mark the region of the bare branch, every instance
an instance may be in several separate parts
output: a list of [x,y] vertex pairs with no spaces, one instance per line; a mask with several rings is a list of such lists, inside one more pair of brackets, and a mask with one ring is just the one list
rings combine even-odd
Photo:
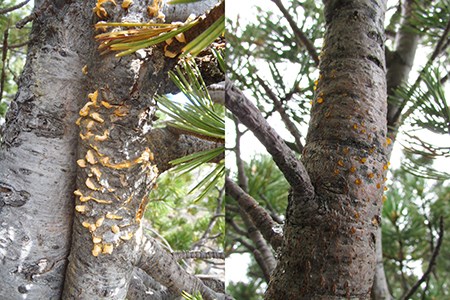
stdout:
[[173,252],[172,254],[175,260],[188,259],[200,259],[204,260],[209,259],[225,259],[225,255],[223,252],[217,251],[211,251],[207,252],[201,251],[176,251],[178,252]]
[[0,10],[0,15],[5,14],[20,8],[26,5],[30,0],[26,0],[16,5],[9,7],[1,9]]
[[199,249],[205,242],[208,239],[211,232],[213,228],[216,223],[218,218],[222,217],[226,217],[225,216],[222,212],[222,206],[224,198],[223,195],[224,191],[224,187],[219,190],[219,194],[217,198],[217,203],[216,208],[214,214],[211,218],[206,230],[205,231],[199,240],[191,246],[191,249],[194,250]]
[[33,12],[28,16],[16,23],[16,28],[21,29],[28,23],[36,19],[37,18],[50,7],[52,1],[48,0],[45,0],[40,6],[39,8],[35,8]]
[[293,123],[288,115],[284,109],[281,102],[270,87],[260,77],[256,75],[257,76],[257,80],[261,85],[269,97],[273,102],[280,116],[286,127],[291,134],[295,140],[296,148],[300,154],[303,150],[303,145],[301,141],[301,135],[295,124]]
[[190,292],[188,293],[200,292],[204,299],[210,300],[217,299],[227,299],[224,294],[217,293],[208,287],[199,279],[193,275],[187,273],[184,269],[180,267],[171,253],[165,252],[151,236],[144,236],[142,246],[141,256],[136,266],[142,269],[156,280],[165,286],[173,293],[179,295],[183,291]]
[[317,67],[319,63],[319,58],[316,51],[315,47],[302,31],[298,27],[292,17],[282,3],[281,0],[272,0],[278,7],[288,22],[292,29],[296,38],[300,41],[299,42],[305,46],[312,59],[313,59],[316,65]]
[[242,190],[237,184],[233,182],[230,178],[226,177],[225,181],[226,193],[233,197],[250,217],[255,226],[260,230],[266,240],[271,244],[274,249],[276,249],[281,245],[282,241],[282,234],[274,229],[280,226],[276,223],[275,223],[268,213],[249,195]]
[[226,106],[234,115],[238,117],[241,122],[249,128],[272,156],[273,159],[293,189],[307,197],[312,197],[314,193],[314,189],[312,185],[308,174],[302,163],[298,160],[293,151],[286,145],[278,134],[268,123],[263,117],[258,109],[248,100],[244,94],[227,79],[226,98],[225,100]]
[[[231,225],[231,226],[237,234],[247,237],[249,237],[248,232],[245,231],[245,230],[235,223],[233,219],[229,218],[226,219],[227,224]],[[228,211],[227,214],[228,216]]]
[[411,288],[406,294],[406,295],[402,297],[402,300],[410,299],[412,296],[420,286],[429,276],[433,270],[434,267],[436,263],[436,260],[439,254],[440,249],[442,244],[444,233],[444,220],[442,216],[440,217],[439,228],[439,232],[438,237],[437,244],[434,250],[427,269],[422,276]]

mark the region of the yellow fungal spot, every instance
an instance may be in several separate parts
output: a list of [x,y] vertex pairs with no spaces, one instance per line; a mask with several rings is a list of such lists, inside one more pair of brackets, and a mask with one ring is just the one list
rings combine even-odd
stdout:
[[186,43],[186,40],[183,32],[180,33],[175,36],[175,37],[178,42],[182,43]]
[[96,164],[97,162],[96,157],[95,159],[94,153],[93,151],[89,149],[87,152],[85,157],[87,162],[89,162],[91,164]]
[[367,133],[366,132],[365,128],[364,130],[363,128],[360,132],[363,134]]
[[88,115],[89,113],[90,108],[89,107],[95,104],[92,102],[88,102],[83,106],[84,107],[80,109],[79,114],[82,117],[84,117]]
[[76,205],[75,208],[76,211],[80,213],[85,213],[86,211],[86,206],[82,205]]
[[355,184],[360,185],[362,183],[361,179],[357,178],[355,181]]
[[94,236],[92,240],[94,244],[97,244],[101,242],[102,240],[102,238]]
[[340,160],[336,163],[340,166],[343,167],[344,165],[344,164],[343,160]]
[[324,100],[322,97],[318,97],[317,99],[317,103],[321,104],[322,102],[323,104]]
[[88,229],[89,229],[90,232],[94,232],[97,228],[95,224],[90,224]]
[[100,163],[105,166],[107,166],[109,164],[110,158],[108,157],[103,157],[99,159]]
[[88,71],[88,67],[86,64],[84,67],[83,65],[82,72],[84,75],[87,75]]
[[82,196],[81,190],[80,192],[78,189],[74,191],[74,195],[78,196]]
[[340,173],[341,172],[337,169],[335,169],[334,172],[335,175],[339,175]]
[[113,0],[97,0],[96,6],[93,8],[93,12],[100,18],[106,18],[108,15],[106,11],[102,6],[105,3],[110,2],[114,4],[115,5],[117,5],[115,1]]
[[124,9],[128,9],[129,7],[133,2],[132,0],[124,0],[122,3],[121,7]]
[[93,120],[97,122],[102,123],[104,122],[104,120],[100,115],[99,113],[95,112],[94,112],[89,115]]
[[369,152],[371,154],[375,151],[375,147],[374,147],[370,149]]
[[345,154],[348,154],[350,150],[349,147],[345,147],[343,150],[344,155]]
[[81,201],[79,202],[86,202],[90,200],[92,198],[89,196],[80,196],[79,200]]
[[98,167],[92,167],[91,169],[92,173],[96,176],[97,180],[100,180],[101,174],[102,174]]
[[164,51],[164,56],[170,58],[175,58],[177,55],[177,53],[173,52],[170,51],[165,48]]
[[383,205],[387,199],[387,197],[388,196],[384,195],[383,194],[382,199]]
[[92,251],[92,255],[96,257],[101,253],[102,249],[101,245],[97,243],[95,243]]
[[375,218],[373,218],[371,223],[373,224],[371,225],[378,226],[379,224],[379,223],[377,219],[378,218],[373,217]]
[[353,126],[354,129],[356,130],[358,128],[358,124],[354,123]]
[[379,183],[378,182],[376,186],[378,190],[379,189],[381,188],[381,184]]
[[93,133],[89,131],[84,135],[80,132],[80,133],[79,135],[82,140],[86,140],[93,136]]
[[389,190],[388,189],[388,187],[384,186],[383,189],[385,191]]
[[173,38],[168,38],[170,39],[165,40],[165,42],[168,46],[169,45],[173,43]]
[[389,145],[393,142],[392,141],[389,137],[387,138],[386,139],[386,144]]
[[85,182],[85,185],[90,189],[95,191],[98,190],[98,189],[92,181],[91,178],[87,178]]
[[104,244],[103,246],[102,253],[105,254],[112,254],[113,250],[113,245],[111,244]]
[[113,202],[110,200],[103,200],[92,197],[90,197],[90,199],[100,204],[110,204]]
[[384,176],[383,181],[386,182],[387,180],[386,176],[385,178]]
[[82,226],[86,228],[89,228],[91,224],[88,222],[84,221],[83,223],[82,221]]
[[108,138],[109,134],[109,131],[107,130],[105,130],[103,134],[104,135],[96,135],[94,138],[94,140],[99,141],[104,141]]
[[356,172],[356,168],[353,166],[349,169],[350,173],[355,173]]
[[351,227],[351,231],[350,229],[351,234],[355,234],[356,233],[356,229],[353,227]]
[[82,168],[85,168],[86,166],[86,161],[84,159],[81,159],[77,160],[77,165]]
[[111,231],[116,234],[120,232],[120,230],[119,226],[115,225],[112,225],[111,227]]
[[112,214],[108,212],[105,217],[108,219],[117,220],[122,220],[123,218],[123,217],[118,215]]
[[355,218],[358,219],[359,219],[359,213],[357,212],[355,212]]
[[384,166],[383,164],[383,168],[385,171],[388,170],[388,166],[386,163]]
[[100,217],[95,223],[96,227],[100,227],[103,223],[105,219],[104,217]]
[[133,237],[133,233],[129,232],[125,235],[121,236],[120,235],[120,239],[127,241],[125,240],[129,240]]
[[76,120],[75,124],[79,126],[80,126],[82,118],[80,117]]
[[119,106],[116,110],[115,108],[114,114],[118,117],[122,117],[127,115],[129,110],[124,106]]
[[368,158],[364,157],[360,159],[360,162],[364,164],[367,160],[367,159]]
[[310,101],[309,104],[312,105],[313,105],[313,101]]
[[161,0],[153,0],[153,4],[147,7],[147,12],[150,17],[154,17],[159,15],[159,12]]
[[95,122],[93,120],[89,120],[86,126],[87,131],[88,130],[92,130],[95,125]]
[[369,176],[367,177],[371,179],[374,178],[375,175],[373,173],[370,173],[366,176]]

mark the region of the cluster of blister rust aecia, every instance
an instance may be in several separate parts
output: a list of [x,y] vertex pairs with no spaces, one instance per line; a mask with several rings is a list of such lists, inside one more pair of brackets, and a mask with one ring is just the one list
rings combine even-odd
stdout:
[[[384,192],[389,189],[384,185],[387,180],[386,175],[388,169],[390,165],[390,161],[386,161],[383,165],[383,169],[382,173],[376,172],[376,170],[370,170],[367,168],[363,167],[370,159],[372,154],[378,149],[374,146],[362,155],[353,157],[349,155],[350,150],[349,147],[343,147],[341,150],[342,157],[336,162],[336,167],[334,170],[334,175],[338,175],[342,172],[347,172],[355,175],[353,183],[358,186],[362,185],[364,180],[369,184],[376,184],[377,189],[383,188]],[[369,141],[373,139],[373,135],[370,131],[376,132],[377,128],[368,129],[364,122],[353,123],[350,129],[355,131],[360,134],[366,134]],[[310,105],[322,105],[325,101],[326,95],[322,92],[321,92],[315,96],[315,102],[311,101]],[[323,78],[323,74],[319,74],[319,79],[315,80],[313,89],[316,93],[319,83]],[[388,136],[382,146],[386,148],[390,146],[392,142]],[[325,117],[329,119],[333,107],[331,106],[329,110],[325,113]],[[335,79],[335,72],[333,69],[330,73],[330,78]],[[383,193],[382,202],[384,203],[387,198]],[[379,224],[378,220],[372,220],[375,226]],[[355,174],[365,174],[365,177],[359,177]],[[347,96],[345,93],[343,96]]]
[[[127,205],[132,201],[133,193],[124,199],[115,194],[115,189],[110,187],[104,173],[109,171],[131,169],[129,168],[140,166],[141,172],[145,172],[154,178],[158,171],[155,165],[152,166],[153,154],[148,147],[135,159],[116,162],[102,152],[102,144],[108,140],[110,131],[104,124],[108,123],[113,125],[115,121],[128,115],[128,108],[123,105],[112,105],[105,99],[100,100],[98,91],[88,94],[89,100],[79,111],[80,116],[76,122],[80,129],[80,138],[87,151],[76,161],[79,167],[85,169],[87,177],[84,183],[88,193],[84,194],[78,189],[74,191],[76,198],[75,211],[79,213],[82,226],[91,232],[93,245],[92,255],[97,256],[101,254],[111,254],[114,248],[122,242],[130,240],[133,236],[133,230],[130,226],[133,221],[139,222],[143,214],[145,204],[141,203],[141,205],[135,214],[135,220],[126,219],[121,212],[128,212],[132,209]],[[105,122],[105,118],[109,118],[108,122]]]

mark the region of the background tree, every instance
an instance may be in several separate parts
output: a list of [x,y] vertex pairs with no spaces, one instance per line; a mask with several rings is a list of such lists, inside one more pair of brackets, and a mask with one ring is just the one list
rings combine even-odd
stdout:
[[[382,217],[383,233],[389,237],[384,239],[386,275],[381,261],[377,265],[372,294],[373,299],[431,297],[435,295],[445,296],[445,292],[437,288],[439,279],[446,277],[446,271],[434,268],[437,259],[444,257],[442,245],[446,241],[439,220],[446,213],[436,211],[430,220],[431,203],[447,206],[448,198],[436,195],[430,187],[436,185],[446,189],[446,173],[436,169],[434,160],[448,157],[448,105],[441,85],[447,80],[448,42],[448,4],[440,2],[388,1],[385,24],[386,40],[380,40],[386,48],[387,91],[389,98],[387,117],[388,138],[382,143],[386,150],[386,157],[390,157],[397,135],[406,153],[401,164],[402,171],[396,171],[386,184],[386,189],[392,186],[384,198],[385,204]],[[329,23],[337,13],[323,13],[323,6],[315,1],[273,1],[272,5],[256,10],[256,20],[245,26],[243,17],[230,24],[229,42],[232,46],[229,54],[235,84],[250,94],[262,115],[272,124],[277,124],[277,132],[285,139],[285,143],[308,165],[309,156],[304,155],[306,125],[309,121],[309,135],[321,139],[314,134],[322,131],[322,137],[332,135],[344,147],[351,139],[341,139],[344,131],[357,131],[361,134],[369,133],[365,117],[347,126],[336,126],[324,134],[319,126],[328,126],[316,121],[330,119],[346,101],[334,102],[323,88],[328,74],[324,71],[329,43],[324,46],[325,15]],[[246,205],[240,198],[236,203],[230,197],[227,201],[227,212],[236,212],[227,217],[228,237],[227,254],[245,251],[252,253],[264,279],[255,288],[254,281],[247,287],[260,293],[266,288],[273,259],[280,256],[269,255],[273,238],[260,224],[260,220],[249,224],[237,207]],[[272,216],[268,222],[284,221],[284,207],[275,212],[273,201],[262,192],[248,191],[251,178],[266,178],[246,165],[256,165],[242,160],[241,152],[248,144],[240,137],[250,131],[238,124],[236,128],[236,143],[231,145],[236,155],[236,166],[231,173],[241,188],[249,193]],[[313,184],[316,190],[324,188],[320,193],[338,193],[342,185],[325,185],[330,173],[336,172],[336,178],[343,172],[348,183],[357,181],[350,175],[360,170],[362,160],[351,167],[345,159],[333,161],[334,154],[326,157],[316,154],[330,169],[328,174],[314,175]],[[356,44],[341,35],[333,46],[346,39],[347,43],[333,53],[335,59],[357,56],[365,47],[355,49],[352,55],[346,52]],[[439,180],[426,183],[417,197],[411,198],[403,191],[415,189],[412,185],[420,176]],[[275,137],[272,131],[264,131],[266,125],[249,127],[267,149],[267,141]],[[330,289],[333,295],[347,296],[349,284]],[[363,97],[357,97],[350,108],[343,110],[342,116],[364,103]],[[428,60],[416,62],[417,74],[411,73],[416,51]],[[305,236],[299,235],[298,256],[305,251]],[[330,74],[329,81],[353,77],[349,74]],[[296,276],[284,269],[287,275],[284,283],[293,285]],[[326,276],[316,284],[325,293],[328,286]],[[382,61],[368,55],[369,60],[360,63],[367,66]],[[286,177],[287,176],[279,162],[280,158],[268,149],[273,158]],[[250,237],[262,233],[266,239],[263,244]],[[405,177],[405,170],[414,174],[409,181],[395,179]],[[354,91],[346,85],[340,91],[355,96]],[[374,40],[381,31],[374,30],[366,34]],[[358,20],[362,13],[354,6],[354,19]],[[239,289],[230,287],[230,291],[248,292],[239,283]],[[437,133],[442,142],[432,139],[430,131]],[[377,254],[382,260],[381,243],[377,243]],[[246,125],[252,121],[247,117],[239,120]],[[427,248],[416,247],[421,242],[429,243]],[[400,210],[403,217],[396,217],[392,226],[392,219]],[[338,2],[324,1],[330,8]],[[288,191],[283,185],[272,190]],[[324,271],[311,266],[311,273]],[[298,268],[305,272],[309,270],[306,264]],[[307,169],[311,177],[319,171]],[[381,242],[381,231],[378,230],[376,240]],[[345,275],[333,274],[337,281]],[[330,168],[333,163],[337,163],[336,171]],[[318,50],[321,46],[323,50],[319,60]],[[322,70],[319,75],[317,67],[320,62]],[[320,255],[326,255],[328,249],[322,250]],[[257,274],[251,266],[252,278]],[[298,286],[308,289],[304,282]],[[306,203],[301,209],[310,209]],[[434,200],[427,204],[426,197]],[[347,264],[344,258],[339,264]],[[429,238],[423,239],[425,231]],[[332,251],[330,256],[340,254]],[[342,235],[346,233],[332,229]],[[332,32],[325,38],[331,39]],[[260,259],[263,252],[266,259]],[[288,204],[288,212],[293,208]],[[389,167],[387,162],[382,169]],[[355,3],[350,0],[349,7]]]
[[[22,25],[33,20],[26,64],[19,83],[19,90],[8,111],[3,129],[0,156],[0,253],[1,267],[0,296],[10,299],[26,297],[38,299],[79,298],[141,299],[150,293],[152,299],[178,298],[184,290],[185,295],[200,293],[204,299],[223,298],[220,285],[209,277],[201,280],[181,267],[176,261],[191,258],[216,259],[222,257],[218,252],[171,253],[163,249],[157,241],[141,227],[150,189],[160,174],[172,167],[171,161],[189,154],[223,147],[223,137],[211,141],[207,134],[200,135],[177,129],[173,124],[153,129],[156,107],[155,95],[179,90],[169,79],[168,72],[178,63],[178,58],[168,58],[181,54],[182,47],[210,28],[223,14],[223,3],[192,23],[158,26],[184,30],[184,41],[180,34],[169,50],[163,45],[118,59],[113,53],[100,55],[95,37],[94,23],[102,20],[122,22],[145,22],[151,19],[163,22],[164,14],[168,23],[177,20],[185,21],[192,11],[207,11],[217,2],[212,1],[170,8],[160,1],[150,3],[102,1],[35,1],[35,8],[32,14],[21,21]],[[190,247],[197,251],[204,246],[216,248],[220,242],[206,242],[213,233],[220,236],[221,199],[220,191],[215,191],[197,215],[205,220],[197,222],[191,237],[200,236]],[[210,50],[197,55],[207,84],[223,80],[223,73],[218,66],[215,57]],[[156,194],[168,204],[182,204],[192,210],[193,198],[182,201]],[[13,41],[5,37],[3,52],[12,54]],[[175,223],[187,215],[184,209],[169,218]],[[1,14],[11,14],[15,3],[5,3]],[[191,86],[192,75],[184,85]],[[203,96],[208,93],[203,82]],[[152,223],[158,227],[158,219]],[[215,111],[220,114],[220,106]]]

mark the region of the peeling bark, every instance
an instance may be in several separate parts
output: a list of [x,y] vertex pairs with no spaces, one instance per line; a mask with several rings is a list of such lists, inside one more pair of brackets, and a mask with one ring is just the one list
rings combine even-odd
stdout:
[[320,65],[320,76],[312,109],[308,134],[302,160],[314,186],[316,194],[315,199],[306,199],[295,192],[291,192],[288,204],[281,257],[266,293],[266,299],[368,299],[373,280],[376,258],[375,254],[376,232],[381,220],[380,213],[384,180],[384,171],[387,167],[386,150],[386,84],[384,54],[384,24],[385,1],[368,1],[324,1],[325,7],[326,31]]

